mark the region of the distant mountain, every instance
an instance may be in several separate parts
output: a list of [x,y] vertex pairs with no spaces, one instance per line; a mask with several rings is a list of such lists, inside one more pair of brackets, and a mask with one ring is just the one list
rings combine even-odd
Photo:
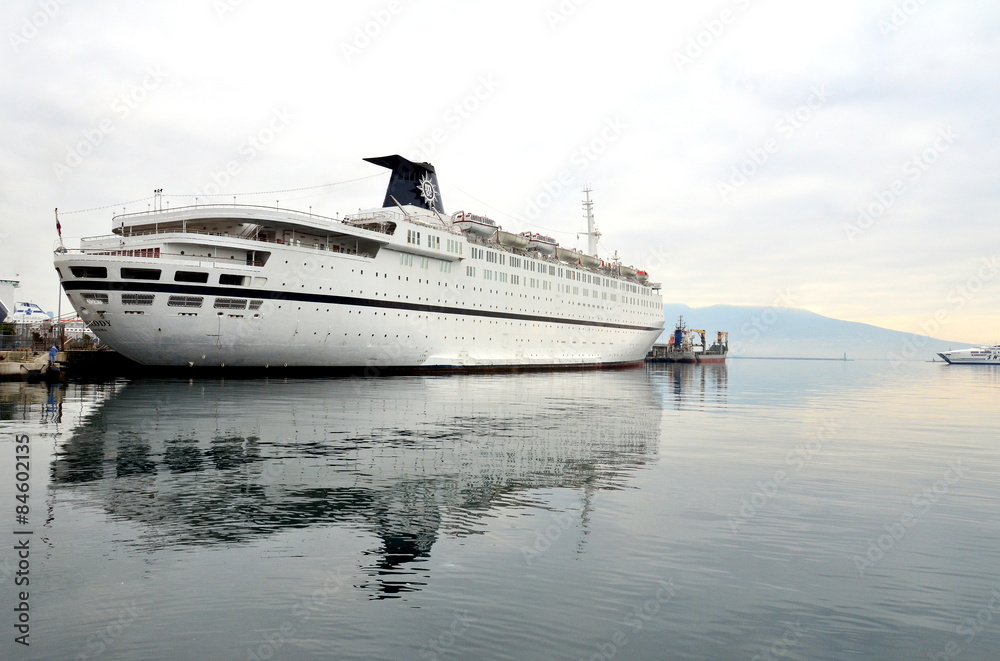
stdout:
[[683,315],[688,328],[704,329],[710,344],[718,331],[729,331],[730,352],[733,357],[841,358],[845,356],[850,359],[911,360],[924,361],[936,358],[936,352],[970,347],[975,345],[948,341],[886,329],[867,324],[840,320],[795,308],[736,306],[722,305],[694,308],[681,304],[666,304],[664,308],[665,330],[658,342],[666,342],[679,316]]

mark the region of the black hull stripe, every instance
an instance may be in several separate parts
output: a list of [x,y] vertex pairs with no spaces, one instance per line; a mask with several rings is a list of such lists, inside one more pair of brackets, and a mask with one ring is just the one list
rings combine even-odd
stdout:
[[65,291],[113,291],[235,297],[335,305],[342,305],[481,317],[512,320],[643,331],[661,331],[662,327],[611,323],[471,309],[434,305],[341,296],[197,285],[162,283],[155,283],[146,281],[120,282],[75,280],[62,283]]

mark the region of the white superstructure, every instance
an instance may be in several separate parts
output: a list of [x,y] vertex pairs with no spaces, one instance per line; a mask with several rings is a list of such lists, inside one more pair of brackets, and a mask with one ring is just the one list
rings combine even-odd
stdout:
[[442,210],[433,167],[392,156],[365,160],[394,169],[383,207],[339,220],[270,206],[203,205],[116,216],[112,235],[84,239],[79,249],[56,251],[55,265],[64,288],[78,314],[104,343],[143,365],[213,367],[470,368],[628,364],[642,361],[663,327],[663,308],[659,288],[620,263],[578,259],[576,251],[563,251],[566,260],[530,249],[515,235],[498,230],[492,238],[461,231]]
[[1000,345],[996,345],[941,352],[937,354],[950,364],[967,364],[1000,365]]
[[13,309],[4,321],[23,324],[35,324],[47,321],[51,321],[51,316],[35,303],[24,301],[17,301]]

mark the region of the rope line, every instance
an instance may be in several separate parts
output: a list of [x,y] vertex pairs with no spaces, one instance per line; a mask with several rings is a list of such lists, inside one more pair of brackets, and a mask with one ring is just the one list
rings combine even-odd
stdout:
[[500,214],[523,224],[528,227],[533,227],[539,230],[542,230],[552,234],[561,234],[568,235],[581,233],[575,232],[563,230],[550,229],[523,219],[518,216],[508,213],[494,207],[472,195],[460,188],[453,185],[455,189],[484,206],[493,210]]
[[126,202],[123,202],[105,206],[86,209],[69,211],[65,212],[60,212],[61,216],[88,212],[107,209],[115,208],[126,205],[140,202],[153,200],[155,198],[152,196]]
[[352,183],[359,181],[385,176],[383,172],[367,176],[319,185],[296,188],[266,191],[234,193],[222,193],[210,194],[206,193],[196,194],[172,194],[163,196],[174,198],[180,197],[184,198],[207,197],[223,197],[265,195],[278,193],[295,192],[318,189]]
[[[230,197],[262,195],[320,189],[333,186],[342,185],[384,176],[384,172],[367,176],[319,185],[296,188],[268,191],[212,194],[179,194],[163,195],[163,197],[170,198]],[[60,216],[76,214],[109,209],[121,207],[146,201],[147,202],[155,200],[155,195],[130,201],[117,203],[99,207],[60,212]]]

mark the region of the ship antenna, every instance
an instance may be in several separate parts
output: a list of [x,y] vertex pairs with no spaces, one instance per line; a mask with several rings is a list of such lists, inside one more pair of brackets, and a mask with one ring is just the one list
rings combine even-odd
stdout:
[[588,252],[589,255],[597,255],[597,243],[602,234],[596,229],[593,211],[593,201],[590,200],[590,194],[592,190],[589,185],[584,189],[585,197],[583,205],[587,222]]

